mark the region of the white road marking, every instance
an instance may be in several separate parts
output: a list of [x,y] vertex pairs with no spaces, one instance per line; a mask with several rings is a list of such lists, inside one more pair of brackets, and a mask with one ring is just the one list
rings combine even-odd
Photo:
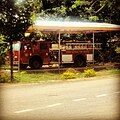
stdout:
[[55,103],[57,104],[52,104],[45,107],[48,108],[58,106],[62,104],[63,103]]
[[40,107],[32,109],[28,109],[16,111],[14,113],[18,114],[21,113],[28,112],[40,109],[44,109],[57,106],[61,105],[63,103],[55,103],[57,104],[52,104],[44,107]]
[[108,95],[106,94],[101,94],[99,95],[95,96],[97,97],[104,97]]
[[71,100],[77,102],[78,101],[82,101],[87,99],[85,98],[79,98],[81,99],[77,99]]
[[22,110],[14,112],[14,113],[18,113],[16,114],[21,113],[31,111],[34,109],[24,109],[26,110]]

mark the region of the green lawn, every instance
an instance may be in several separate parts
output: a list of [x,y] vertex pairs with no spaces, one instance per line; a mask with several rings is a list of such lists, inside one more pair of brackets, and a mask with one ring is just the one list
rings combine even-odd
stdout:
[[59,80],[60,79],[60,75],[59,74],[44,72],[46,73],[33,73],[21,72],[19,73],[15,73],[15,79],[19,82],[30,83],[37,82],[38,83],[42,81],[45,82],[53,80]]
[[[32,83],[36,82],[34,83],[44,82],[57,81],[61,81],[71,79],[77,79],[78,81],[78,78],[85,78],[84,72],[77,72],[77,74],[73,75],[70,71],[70,75],[68,72],[69,78],[68,75],[66,79],[66,75],[64,78],[62,72],[61,74],[55,73],[50,73],[46,72],[42,73],[32,73],[22,72],[20,73],[15,73],[15,77],[19,82],[26,83]],[[109,75],[109,76],[118,75],[119,75],[120,71],[119,69],[109,69],[111,70],[106,70],[96,71],[96,74],[92,77],[96,76],[94,77],[101,77]],[[90,76],[86,77],[89,78],[89,77]],[[74,76],[71,76],[72,75]]]
[[[65,72],[60,74],[56,73],[43,72],[39,73],[33,72],[35,73],[28,73],[25,71],[14,73],[14,82],[21,83],[33,83],[48,82],[54,82],[68,80],[72,79],[77,80],[84,80],[83,78],[96,77],[100,77],[113,76],[118,75],[120,74],[120,70],[118,69],[111,69],[98,71],[92,72],[94,71],[89,69],[87,72],[85,70],[84,72],[74,71],[76,70],[69,68],[71,69],[69,69]],[[0,78],[0,82],[3,83],[11,82],[10,81],[10,73],[6,72],[1,72]],[[86,76],[85,71],[87,74]]]

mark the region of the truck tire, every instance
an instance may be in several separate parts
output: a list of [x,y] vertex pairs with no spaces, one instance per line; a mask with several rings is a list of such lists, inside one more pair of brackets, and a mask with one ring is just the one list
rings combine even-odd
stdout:
[[41,59],[42,58],[34,57],[36,58],[32,58],[30,61],[30,65],[28,65],[32,68],[30,69],[38,69],[42,67],[43,63]]
[[86,65],[86,58],[84,56],[80,55],[79,55],[75,57],[74,63],[75,67],[85,67]]

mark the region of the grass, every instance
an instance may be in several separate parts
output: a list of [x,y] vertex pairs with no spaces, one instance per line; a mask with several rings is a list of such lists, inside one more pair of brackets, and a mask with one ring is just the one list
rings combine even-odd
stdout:
[[[64,74],[52,73],[45,72],[43,73],[32,73],[22,72],[20,73],[15,73],[15,77],[19,82],[26,83],[33,83],[46,82],[51,81],[64,80],[68,80],[65,78],[61,76]],[[96,76],[94,77],[100,77],[109,75],[109,76],[113,75],[111,76],[115,75],[119,75],[120,71],[119,69],[110,69],[108,70],[104,70],[98,71],[96,72]],[[84,78],[85,76],[83,71],[83,73],[79,72],[76,78]],[[73,79],[71,78],[73,77],[69,78],[67,79]]]
[[105,76],[110,75],[108,76],[120,75],[120,69],[109,69],[107,70],[102,70],[97,72],[97,76]]
[[60,75],[59,74],[49,73],[48,72],[42,73],[32,73],[22,72],[20,73],[15,73],[15,80],[16,78],[19,82],[26,83],[32,83],[37,82],[35,83],[44,82],[56,80],[60,80],[59,77],[60,79]]
[[[68,76],[68,75],[71,76],[71,72],[70,74],[68,74],[67,75],[68,78],[66,79],[66,75],[64,78],[63,75],[65,74],[61,73],[62,74],[54,73],[45,72],[39,73],[28,73],[25,71],[21,71],[23,72],[15,73],[14,74],[14,78],[15,80],[13,81],[20,83],[36,83],[45,82],[58,81],[62,81],[66,80],[71,79],[81,80],[85,80],[83,79],[85,76],[85,71],[83,72],[78,72],[77,70],[77,74],[76,77],[71,77],[71,78],[69,77]],[[96,73],[95,77],[100,77],[113,76],[120,75],[120,70],[118,69],[109,69],[107,70],[95,71]],[[0,75],[0,78],[1,82],[5,83],[10,82],[10,79],[8,79],[8,76],[11,74],[7,73],[1,73],[4,75]],[[71,69],[68,70],[71,71]],[[88,79],[90,77],[89,75]],[[66,72],[68,73],[70,72]]]

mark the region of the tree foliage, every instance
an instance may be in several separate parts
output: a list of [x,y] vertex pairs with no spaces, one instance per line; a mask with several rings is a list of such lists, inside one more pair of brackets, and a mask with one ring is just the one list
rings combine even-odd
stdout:
[[74,20],[91,21],[108,22],[118,24],[120,24],[120,19],[119,21],[120,15],[120,9],[119,5],[120,1],[118,0],[58,0],[60,1],[52,0],[1,0],[0,5],[0,33],[4,35],[9,39],[21,39],[24,35],[24,33],[27,29],[32,23],[36,18],[43,19],[57,19]]
[[[59,0],[59,2],[55,0],[42,0],[43,5],[42,9],[44,13],[45,16],[45,13],[47,17],[49,16],[62,17],[72,19],[78,18],[76,19],[81,20],[98,21],[113,23],[116,24],[120,24],[120,19],[119,21],[120,15],[120,6],[119,8],[120,1],[118,0]],[[43,18],[43,13],[42,16]]]
[[32,24],[32,19],[35,17],[33,17],[35,13],[36,13],[39,8],[40,10],[40,5],[38,4],[38,0],[34,0],[36,1],[34,3],[33,0],[24,0],[20,2],[20,0],[1,0],[0,9],[0,33],[6,36],[7,37],[7,41],[13,40],[14,39],[19,40],[23,37],[25,32],[30,25]]
[[4,58],[5,58],[5,54],[7,49],[6,46],[7,48],[7,44],[4,42],[5,38],[4,36],[0,34],[0,66],[5,63]]

